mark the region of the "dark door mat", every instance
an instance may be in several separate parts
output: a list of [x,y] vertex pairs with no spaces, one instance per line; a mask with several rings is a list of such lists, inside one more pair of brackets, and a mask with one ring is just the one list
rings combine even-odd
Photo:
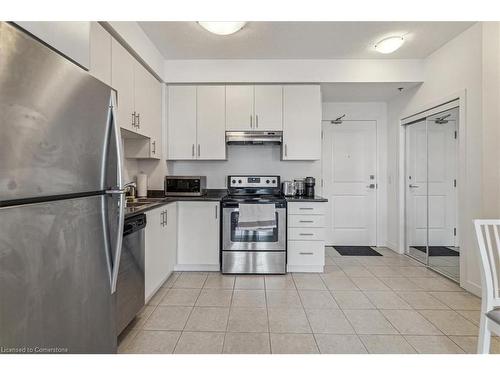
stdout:
[[[444,246],[429,246],[429,256],[459,256],[459,252]],[[410,246],[413,248],[420,251],[425,253],[426,251],[426,247],[424,246]]]
[[379,253],[370,247],[368,246],[333,246],[338,253],[343,256],[381,256],[383,255]]

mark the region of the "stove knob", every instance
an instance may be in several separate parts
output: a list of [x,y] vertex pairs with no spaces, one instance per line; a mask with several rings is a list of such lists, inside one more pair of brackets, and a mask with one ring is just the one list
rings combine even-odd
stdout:
[[241,184],[242,182],[241,178],[239,181],[238,179],[238,183]]
[[235,184],[236,182],[237,181],[233,179],[232,182],[232,184]]
[[273,179],[272,182],[274,185],[276,182],[276,180]]
[[266,180],[266,183],[269,184],[270,182],[270,180]]

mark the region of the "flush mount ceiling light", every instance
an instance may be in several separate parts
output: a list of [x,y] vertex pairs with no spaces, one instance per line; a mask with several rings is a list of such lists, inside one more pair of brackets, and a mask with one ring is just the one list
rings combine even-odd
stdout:
[[388,37],[381,40],[375,44],[375,50],[381,53],[386,54],[392,53],[401,47],[405,41],[403,36],[390,36],[392,37]]
[[198,24],[208,31],[215,34],[220,35],[229,35],[235,33],[241,29],[245,26],[246,22],[237,21],[233,22],[226,21],[216,22],[210,22],[198,21]]

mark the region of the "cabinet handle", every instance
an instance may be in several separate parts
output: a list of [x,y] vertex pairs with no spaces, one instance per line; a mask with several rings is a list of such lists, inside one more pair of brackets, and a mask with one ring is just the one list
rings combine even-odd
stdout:
[[315,234],[311,233],[299,233],[300,236],[312,236]]
[[254,116],[250,115],[250,128],[254,127],[253,126],[253,117]]
[[163,217],[165,217],[164,222],[165,226],[168,226],[168,210],[165,210],[164,212],[165,216]]
[[164,211],[162,211],[160,217],[161,215],[161,225],[163,228],[164,224]]
[[202,156],[201,155],[200,144],[198,144],[198,157]]
[[285,157],[287,157],[287,144],[285,144]]
[[137,127],[140,128],[140,113],[138,113],[137,116]]
[[195,146],[196,145],[192,144],[192,156],[194,159],[195,155]]
[[219,218],[218,217],[218,208],[216,204],[215,209],[215,219]]
[[135,110],[132,114],[132,127],[136,127],[135,118],[136,120],[135,112]]
[[299,220],[300,223],[312,223],[315,221],[311,220]]
[[299,252],[300,255],[313,255],[313,252]]
[[256,128],[258,128],[258,115],[254,116],[256,117]]
[[156,141],[153,141],[152,144],[153,147],[152,152],[154,154],[156,154]]
[[299,207],[299,210],[313,210],[313,207]]

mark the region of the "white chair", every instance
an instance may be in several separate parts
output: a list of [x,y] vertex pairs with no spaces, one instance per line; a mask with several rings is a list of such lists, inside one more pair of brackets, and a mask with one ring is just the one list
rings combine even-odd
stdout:
[[494,333],[500,336],[500,297],[499,290],[500,252],[500,239],[499,235],[500,229],[500,220],[474,220],[477,238],[479,246],[482,265],[481,269],[482,277],[482,304],[480,320],[480,331],[478,341],[478,353],[483,354],[488,354],[490,350],[491,335]]

